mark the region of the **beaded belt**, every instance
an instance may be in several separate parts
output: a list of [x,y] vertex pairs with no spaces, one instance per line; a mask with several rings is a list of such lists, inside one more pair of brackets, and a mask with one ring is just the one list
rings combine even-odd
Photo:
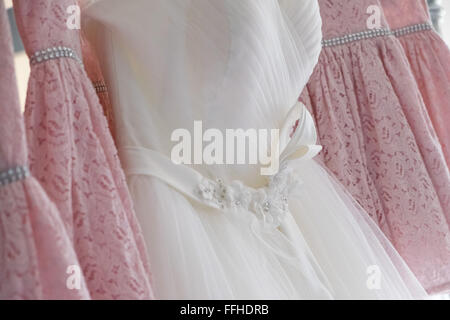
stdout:
[[322,40],[322,47],[331,47],[336,46],[343,45],[354,42],[373,38],[394,36],[398,37],[406,35],[413,33],[420,32],[433,29],[430,23],[424,23],[420,24],[416,24],[393,30],[387,28],[375,29],[367,30],[338,37],[327,39]]
[[10,169],[6,171],[0,172],[0,186],[4,186],[24,179],[28,177],[30,174],[29,170],[27,166],[18,166],[18,167]]
[[94,80],[93,85],[97,93],[100,93],[107,92],[107,88],[106,84],[102,81],[95,81]]
[[32,65],[44,62],[55,59],[64,58],[70,58],[76,60],[78,63],[83,64],[82,60],[78,56],[74,50],[70,48],[61,46],[52,47],[42,50],[35,52],[30,58],[30,62]]
[[393,32],[396,37],[399,37],[414,33],[430,30],[432,29],[432,25],[429,23],[421,23],[423,24],[418,24],[412,25],[397,29],[396,28]]
[[373,29],[360,32],[346,35],[322,41],[322,46],[325,47],[336,46],[363,40],[373,38],[389,36],[393,35],[393,33],[390,29],[384,28],[386,29]]

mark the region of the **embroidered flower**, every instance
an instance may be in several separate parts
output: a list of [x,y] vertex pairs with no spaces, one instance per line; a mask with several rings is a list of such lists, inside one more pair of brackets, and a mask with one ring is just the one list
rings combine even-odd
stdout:
[[222,209],[241,208],[252,212],[265,223],[274,227],[278,227],[281,223],[289,210],[288,201],[289,196],[293,191],[298,189],[301,184],[294,171],[285,164],[276,175],[272,176],[266,187],[256,189],[245,186],[241,181],[234,181],[227,186],[221,179],[215,181],[206,179],[198,185],[198,192],[200,197],[207,203],[212,204],[216,207]]

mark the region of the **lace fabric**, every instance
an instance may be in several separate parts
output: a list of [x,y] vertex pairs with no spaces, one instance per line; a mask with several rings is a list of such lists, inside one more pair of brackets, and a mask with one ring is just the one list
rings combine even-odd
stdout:
[[[50,200],[34,177],[28,175],[26,170],[27,152],[23,118],[20,111],[11,44],[12,41],[3,1],[0,1],[0,75],[0,151],[0,187],[0,299],[90,299],[83,275],[79,275],[78,283],[81,287],[72,289],[67,286],[67,280],[70,275],[66,272],[70,266],[79,266],[78,260],[55,205]],[[14,168],[23,168],[18,170],[10,170]]]
[[387,22],[392,29],[397,29],[413,24],[422,23],[430,21],[430,18],[427,5],[425,0],[417,0],[413,1],[407,0],[380,0],[380,4],[382,5],[383,12]]
[[[450,120],[450,62],[450,51],[448,47],[439,35],[433,29],[425,32],[411,34],[399,38],[424,101],[432,122],[443,148],[444,153],[448,165],[450,165],[450,126],[447,125]],[[424,0],[418,1],[409,1],[397,0],[395,1],[382,1],[383,7],[389,22],[400,28],[406,26],[425,22],[430,20],[428,15],[427,6]],[[398,15],[403,17],[400,21],[396,18]],[[402,11],[401,15],[397,14]]]
[[[140,229],[137,223],[113,141],[109,132],[107,122],[95,91],[82,66],[73,59],[62,58],[32,65],[25,111],[25,122],[30,153],[29,158],[31,171],[57,206],[76,251],[92,299],[148,299],[153,298],[148,260]],[[66,27],[67,7],[78,4],[73,0],[55,1],[26,1],[16,0],[14,4],[15,14],[27,53],[31,55],[36,51],[55,46],[68,46],[81,57],[80,32]]]
[[[431,292],[448,284],[450,276],[450,232],[447,218],[450,211],[450,181],[448,168],[444,159],[442,150],[406,58],[398,41],[393,36],[364,40],[341,46],[324,48],[316,68],[301,98],[314,115],[320,142],[324,147],[321,160],[371,216],[385,233],[425,287]],[[362,25],[367,20],[366,8],[370,5],[382,6],[378,1],[369,0],[364,2],[319,0],[324,27],[324,36],[340,36],[358,23]],[[388,26],[382,15],[382,26]]]

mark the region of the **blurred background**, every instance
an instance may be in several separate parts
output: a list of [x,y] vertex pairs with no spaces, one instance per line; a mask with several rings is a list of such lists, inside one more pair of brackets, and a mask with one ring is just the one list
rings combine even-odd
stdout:
[[446,12],[448,13],[447,16],[446,18],[444,13],[443,22],[443,27],[442,29],[443,35],[448,45],[450,46],[450,0],[442,0],[442,5],[443,13]]
[[28,80],[29,71],[30,71],[28,59],[24,51],[22,43],[15,24],[14,16],[12,8],[12,0],[6,0],[5,3],[7,9],[7,13],[10,21],[13,38],[15,55],[16,71],[16,75],[18,83],[21,105],[24,106],[25,102],[27,84]]

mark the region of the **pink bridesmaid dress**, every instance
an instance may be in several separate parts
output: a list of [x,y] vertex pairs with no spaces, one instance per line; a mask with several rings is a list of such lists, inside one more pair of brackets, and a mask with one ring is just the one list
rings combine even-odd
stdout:
[[48,194],[57,206],[73,243],[92,299],[149,299],[153,297],[148,261],[140,228],[137,222],[124,177],[102,108],[93,86],[86,74],[81,61],[80,31],[70,25],[71,7],[77,4],[75,0],[14,0],[14,8],[20,33],[31,62],[31,70],[25,114],[25,120],[30,156],[30,170],[41,183]]
[[0,299],[89,299],[89,294],[82,274],[78,273],[72,287],[70,279],[72,270],[79,268],[79,263],[56,207],[49,199],[37,181],[29,173],[27,166],[27,153],[25,131],[18,98],[12,50],[12,41],[3,1],[0,1],[0,145]]
[[450,164],[450,50],[440,36],[432,29],[432,25],[427,6],[425,0],[383,0],[382,3],[385,14],[391,28],[394,29],[396,35],[403,47],[432,121],[443,148],[444,153],[448,164]]
[[[314,116],[320,141],[324,148],[320,159],[378,224],[428,291],[435,292],[450,288],[450,231],[449,226],[450,204],[450,175],[439,143],[407,60],[399,43],[390,31],[378,0],[319,0],[323,24],[323,49],[317,66],[301,98]],[[379,16],[381,25],[374,29],[368,29],[373,17],[368,12]]]
[[95,89],[101,105],[102,105],[104,113],[107,119],[109,128],[112,136],[114,140],[114,123],[113,112],[112,107],[107,88],[101,69],[98,58],[91,45],[84,35],[81,36],[82,53],[82,57],[86,72],[93,85]]

